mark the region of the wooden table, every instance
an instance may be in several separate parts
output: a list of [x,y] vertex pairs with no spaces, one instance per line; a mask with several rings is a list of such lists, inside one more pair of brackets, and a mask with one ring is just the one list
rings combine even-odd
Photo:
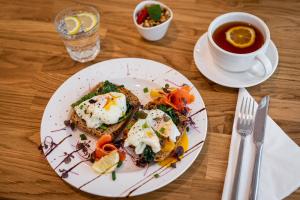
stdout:
[[[200,155],[190,169],[175,181],[159,190],[134,199],[220,199],[222,191],[227,162],[234,113],[237,97],[237,90],[223,87],[208,80],[196,69],[193,59],[193,48],[197,40],[207,29],[210,22],[218,15],[232,11],[243,11],[252,13],[262,18],[268,25],[271,31],[271,36],[279,51],[280,57],[279,67],[271,78],[265,82],[248,90],[257,100],[266,95],[271,95],[270,115],[296,143],[300,145],[300,14],[300,5],[298,0],[285,1],[277,0],[229,0],[225,1],[217,0],[166,0],[162,1],[172,8],[175,14],[173,22],[166,37],[158,42],[148,42],[142,39],[137,32],[132,22],[132,12],[138,0],[96,0],[82,1],[96,6],[101,11],[101,53],[93,62],[82,64],[72,61],[68,55],[61,40],[55,30],[53,23],[54,16],[61,9],[80,1],[52,1],[34,0],[16,1],[0,0],[0,136],[0,199],[102,199],[72,188],[58,177],[37,149],[40,142],[40,122],[45,107],[53,92],[70,76],[80,70],[94,63],[113,58],[126,57],[138,57],[156,60],[173,67],[189,78],[201,93],[207,107],[209,123],[207,139]],[[298,190],[286,199],[300,199],[300,190]]]

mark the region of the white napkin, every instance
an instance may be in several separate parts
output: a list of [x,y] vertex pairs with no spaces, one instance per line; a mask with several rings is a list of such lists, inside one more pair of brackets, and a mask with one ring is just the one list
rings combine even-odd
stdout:
[[[290,139],[276,123],[268,116],[267,120],[265,140],[264,140],[262,157],[261,170],[258,199],[263,200],[273,200],[282,199],[287,196],[300,187],[300,147]],[[232,134],[228,165],[225,180],[223,191],[222,200],[231,200],[231,193],[238,153],[239,148],[240,136],[236,131],[237,113],[241,105],[242,97],[250,97],[250,95],[243,87],[239,92]],[[251,183],[254,160],[255,147],[253,143],[252,134],[245,139],[244,158],[241,173],[239,199],[244,200],[249,199],[249,194]],[[272,98],[270,101],[270,105],[272,105]]]

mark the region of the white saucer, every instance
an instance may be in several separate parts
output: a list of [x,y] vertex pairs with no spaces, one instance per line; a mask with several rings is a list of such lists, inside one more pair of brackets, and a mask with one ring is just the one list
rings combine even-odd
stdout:
[[[207,33],[204,33],[199,39],[196,44],[194,48],[194,60],[197,67],[202,74],[207,78],[212,81],[216,83],[227,87],[236,88],[250,87],[261,83],[268,79],[274,72],[278,65],[278,52],[275,44],[271,41],[266,53],[267,56],[270,60],[273,67],[272,72],[267,76],[261,77],[255,76],[248,72],[241,72],[237,73],[226,71],[215,64],[211,55],[208,48],[208,44]],[[263,67],[258,61],[256,67]]]

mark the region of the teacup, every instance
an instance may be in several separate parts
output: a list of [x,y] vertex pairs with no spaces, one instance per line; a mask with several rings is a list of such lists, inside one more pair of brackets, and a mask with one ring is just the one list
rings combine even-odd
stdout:
[[[270,42],[270,32],[266,24],[259,18],[251,14],[240,12],[232,12],[220,16],[214,19],[209,26],[208,33],[209,49],[216,64],[225,70],[232,72],[243,72],[248,71],[256,75],[261,75],[266,76],[272,72],[272,65],[269,59],[265,54]],[[262,46],[258,49],[250,53],[240,54],[230,52],[223,49],[217,45],[213,39],[213,34],[216,29],[220,26],[226,23],[233,22],[237,22],[237,21],[251,24],[260,30],[264,37],[264,42]],[[257,65],[257,61],[262,64],[263,68],[253,67]],[[263,73],[260,72],[263,71]]]

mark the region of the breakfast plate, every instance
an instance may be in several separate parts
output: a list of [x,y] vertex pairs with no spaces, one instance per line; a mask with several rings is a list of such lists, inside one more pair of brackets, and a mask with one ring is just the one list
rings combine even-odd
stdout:
[[[208,44],[207,33],[204,33],[199,39],[196,44],[194,48],[194,60],[197,67],[200,72],[207,78],[212,81],[216,83],[227,87],[236,88],[241,88],[254,86],[259,84],[265,81],[272,76],[276,69],[278,65],[278,60],[279,58],[277,49],[273,41],[270,41],[269,47],[267,48],[266,55],[269,59],[272,65],[272,69],[271,73],[266,76],[255,76],[248,72],[230,72],[223,69],[215,64],[212,56],[210,53]],[[252,68],[263,68],[261,63],[257,62],[257,64]]]
[[[182,174],[190,167],[197,157],[201,150],[206,137],[207,129],[207,115],[203,101],[200,94],[190,81],[177,71],[163,64],[150,60],[135,58],[122,58],[104,61],[88,67],[76,73],[67,80],[58,88],[49,101],[46,107],[42,118],[41,127],[41,144],[40,148],[43,152],[50,165],[55,171],[59,177],[74,187],[88,193],[101,196],[114,197],[123,197],[140,195],[149,192],[153,191],[166,185],[174,180]],[[127,156],[122,166],[118,169],[117,174],[113,179],[111,174],[98,174],[91,168],[92,164],[87,158],[95,145],[97,138],[87,135],[85,139],[85,147],[80,143],[82,132],[77,129],[73,130],[69,127],[66,127],[65,120],[70,118],[72,110],[70,105],[99,83],[108,80],[119,85],[123,85],[127,88],[139,98],[141,104],[145,104],[150,101],[149,94],[145,92],[145,88],[160,88],[167,84],[173,87],[179,87],[186,83],[190,88],[195,100],[189,106],[190,109],[189,116],[194,122],[187,133],[188,141],[188,147],[180,160],[176,164],[176,168],[169,167],[159,164],[153,164],[146,168],[141,168],[134,165],[129,155]]]

